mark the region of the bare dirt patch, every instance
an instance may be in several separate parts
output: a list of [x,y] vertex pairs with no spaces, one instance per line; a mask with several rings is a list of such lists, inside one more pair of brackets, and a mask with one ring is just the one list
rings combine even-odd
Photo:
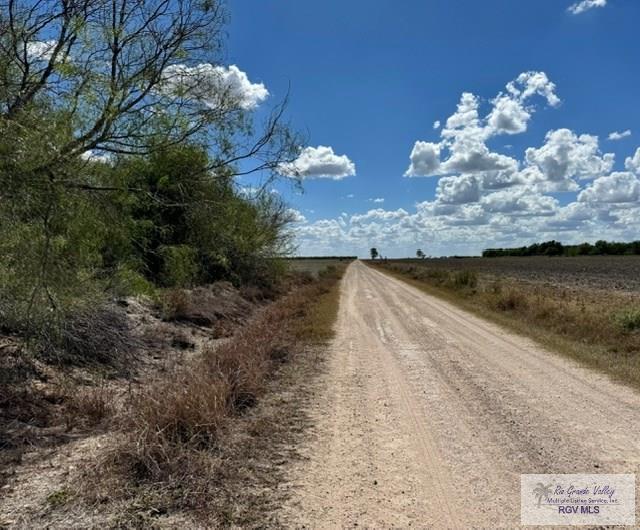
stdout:
[[420,260],[388,260],[388,264],[400,264],[444,270],[467,270],[490,275],[499,278],[509,278],[553,285],[565,288],[572,288],[604,290],[613,290],[621,292],[640,292],[640,256],[598,256],[552,257],[533,256],[535,257],[466,258],[443,258]]

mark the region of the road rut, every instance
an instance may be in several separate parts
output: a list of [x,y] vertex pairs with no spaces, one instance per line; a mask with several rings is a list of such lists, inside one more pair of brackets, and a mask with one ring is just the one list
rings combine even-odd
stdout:
[[312,435],[301,449],[304,458],[290,469],[291,501],[282,508],[282,522],[299,527],[405,527],[409,526],[447,528],[518,526],[520,518],[520,473],[636,473],[640,471],[640,394],[516,335],[356,261],[348,269],[343,280],[339,314],[327,373],[323,376],[321,396],[309,412],[315,424]]

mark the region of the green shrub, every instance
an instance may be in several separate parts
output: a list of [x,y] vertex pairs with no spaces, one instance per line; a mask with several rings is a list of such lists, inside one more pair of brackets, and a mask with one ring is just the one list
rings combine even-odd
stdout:
[[626,331],[633,331],[640,330],[640,309],[632,309],[616,314],[614,318],[619,325]]
[[163,261],[162,279],[164,284],[171,287],[189,287],[195,284],[197,280],[199,272],[198,255],[197,250],[187,245],[160,246],[159,251]]
[[123,265],[118,266],[111,281],[111,290],[116,297],[124,297],[130,295],[140,295],[155,296],[157,290],[155,286],[140,273],[124,263]]

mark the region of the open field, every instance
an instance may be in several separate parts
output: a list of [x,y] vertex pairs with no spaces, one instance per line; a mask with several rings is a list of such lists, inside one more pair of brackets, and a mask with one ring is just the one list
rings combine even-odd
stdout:
[[572,287],[621,291],[640,292],[640,256],[581,256],[577,257],[511,257],[489,258],[439,258],[420,260],[414,259],[388,260],[387,264],[407,264],[434,269],[457,271],[466,270],[493,276],[527,281],[548,283],[567,288]]
[[327,258],[317,257],[313,257],[303,258],[292,258],[287,260],[287,264],[290,270],[297,272],[301,272],[310,274],[316,278],[320,272],[327,269],[330,266],[338,266],[345,265],[351,262],[355,258],[349,257],[331,257]]

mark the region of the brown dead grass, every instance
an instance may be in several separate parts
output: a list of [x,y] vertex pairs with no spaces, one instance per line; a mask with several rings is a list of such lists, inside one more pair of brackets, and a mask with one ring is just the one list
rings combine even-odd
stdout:
[[395,263],[378,265],[380,270],[405,281],[427,292],[444,298],[483,317],[491,319],[587,365],[607,373],[620,380],[640,388],[640,331],[635,326],[635,316],[640,306],[640,297],[632,293],[607,292],[579,287],[565,288],[540,282],[520,281],[512,278],[499,279],[471,271],[450,271],[430,268],[425,266]]
[[[306,420],[303,403],[314,378],[322,369],[321,349],[310,347],[329,338],[337,309],[339,269],[328,269],[319,280],[304,278],[289,281],[289,294],[267,305],[265,295],[250,288],[239,295],[222,285],[204,289],[205,309],[213,322],[210,326],[193,323],[190,316],[201,309],[190,297],[195,290],[167,295],[177,317],[162,321],[160,312],[134,300],[123,305],[145,353],[136,358],[143,363],[125,379],[112,379],[113,375],[90,372],[88,367],[69,369],[70,379],[61,376],[59,384],[49,377],[35,377],[32,369],[12,370],[11,390],[23,389],[25,395],[7,394],[0,390],[0,418],[20,427],[0,434],[1,463],[7,463],[7,488],[8,496],[0,514],[0,526],[9,512],[31,526],[67,527],[72,522],[77,527],[158,527],[261,526],[286,491],[277,489],[284,479],[281,466],[296,453],[295,437],[302,436]],[[38,438],[21,464],[19,447],[25,426]],[[229,322],[235,330],[231,337],[213,341],[217,321]],[[51,462],[52,476],[40,476],[40,460]],[[23,406],[20,412],[10,405],[17,396]],[[43,446],[45,435],[62,437]],[[210,293],[223,291],[217,302]],[[5,412],[18,416],[2,418]],[[63,471],[77,466],[76,472]]]
[[95,427],[110,419],[116,410],[115,399],[115,391],[105,382],[99,382],[96,386],[69,388],[64,396],[63,407],[64,412],[63,416],[66,424],[66,430],[71,431],[72,429],[80,427],[87,428]]
[[[224,510],[216,496],[220,494],[220,480],[228,471],[219,459],[228,449],[228,433],[234,430],[235,419],[246,415],[267,392],[275,375],[296,356],[311,344],[318,344],[328,339],[337,313],[338,283],[344,268],[328,268],[316,281],[306,282],[264,309],[224,343],[207,349],[201,356],[184,366],[179,366],[153,383],[132,394],[129,405],[121,420],[121,441],[107,463],[107,473],[116,472],[126,483],[135,485],[137,493],[161,492],[162,502],[168,511],[191,510],[206,513],[214,503],[217,507],[215,517],[224,519]],[[275,423],[263,420],[252,423],[251,432],[266,439],[279,435]],[[91,490],[100,491],[100,486],[94,485]]]
[[[190,290],[177,288],[168,290],[161,295],[159,302],[159,307],[162,319],[169,322],[177,322],[188,323],[211,328],[216,337],[227,337],[231,335],[235,327],[243,322],[256,303],[265,299],[261,291],[257,288],[238,291],[229,282],[217,282],[211,285],[197,287]],[[249,292],[251,299],[245,292]]]

